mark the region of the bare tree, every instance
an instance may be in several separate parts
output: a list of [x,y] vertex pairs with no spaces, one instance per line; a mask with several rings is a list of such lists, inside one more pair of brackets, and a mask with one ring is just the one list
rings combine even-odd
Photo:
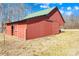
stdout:
[[2,27],[1,28],[3,33],[4,43],[4,50],[5,48],[5,42],[6,44],[5,38],[6,40],[5,35],[5,31],[6,27],[5,29],[5,24],[8,20],[11,21],[16,20],[16,21],[23,18],[23,17],[28,14],[25,12],[26,8],[25,9],[24,4],[0,4],[0,20]]
[[16,21],[21,20],[29,13],[25,11],[27,10],[31,11],[31,7],[28,7],[28,6],[25,8],[24,4],[20,3],[16,4],[18,3],[14,3],[12,4],[8,4],[8,8],[7,6],[8,10],[8,13],[7,13],[9,17],[12,21]]

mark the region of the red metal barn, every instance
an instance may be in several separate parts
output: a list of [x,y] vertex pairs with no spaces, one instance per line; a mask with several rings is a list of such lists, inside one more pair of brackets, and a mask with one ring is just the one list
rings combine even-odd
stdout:
[[26,39],[33,39],[34,38],[41,37],[49,35],[54,35],[58,33],[60,33],[60,26],[63,26],[64,25],[64,21],[63,18],[60,13],[57,7],[53,9],[51,8],[44,10],[31,14],[27,15],[24,19],[24,20],[14,22],[6,23],[6,34],[11,35],[12,35],[16,36],[25,40]]

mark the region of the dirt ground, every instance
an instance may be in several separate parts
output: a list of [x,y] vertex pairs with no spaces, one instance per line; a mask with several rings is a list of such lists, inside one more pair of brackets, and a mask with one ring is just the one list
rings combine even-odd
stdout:
[[[5,42],[4,41],[4,34],[0,33],[0,55],[3,56],[1,55],[6,56],[78,56],[79,54],[79,31],[64,31],[61,33],[56,35],[52,35],[44,37],[34,39],[30,40],[22,41],[19,39],[13,36],[14,37],[6,35],[5,36]],[[4,46],[4,42],[5,44]]]

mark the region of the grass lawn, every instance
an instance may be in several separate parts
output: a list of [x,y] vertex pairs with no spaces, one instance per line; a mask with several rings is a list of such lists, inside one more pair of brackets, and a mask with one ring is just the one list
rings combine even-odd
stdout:
[[7,55],[7,56],[11,55],[14,56],[12,55],[16,56],[20,56],[18,55],[23,56],[27,55],[40,56],[68,56],[75,55],[79,55],[79,45],[78,47],[79,43],[79,31],[65,31],[57,35],[52,35],[44,37],[38,38],[31,40],[22,41],[15,37],[5,35],[5,46],[4,43],[4,37],[2,33],[0,33],[0,55]]

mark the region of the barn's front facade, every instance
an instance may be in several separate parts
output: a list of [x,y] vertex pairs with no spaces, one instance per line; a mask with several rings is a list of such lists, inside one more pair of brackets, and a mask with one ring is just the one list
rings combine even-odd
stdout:
[[60,33],[60,26],[63,26],[64,25],[64,21],[63,18],[60,13],[57,7],[52,10],[51,8],[41,11],[31,14],[30,14],[27,16],[26,16],[24,20],[14,22],[6,23],[6,34],[11,35],[13,35],[17,37],[21,38],[25,40],[27,39],[31,39],[45,36],[50,35],[54,35],[58,33]]

